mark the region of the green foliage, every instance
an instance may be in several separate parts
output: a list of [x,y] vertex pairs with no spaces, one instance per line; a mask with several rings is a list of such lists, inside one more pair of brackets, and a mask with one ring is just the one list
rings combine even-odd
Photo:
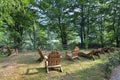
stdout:
[[89,39],[87,37],[85,40],[85,48],[88,49],[88,47]]
[[8,53],[9,52],[5,49],[2,50],[0,47],[1,51],[0,49],[0,58],[2,56],[6,56]]
[[[46,45],[50,45],[47,41],[50,39],[46,36],[51,32],[53,32],[55,37],[54,39],[58,40],[61,42],[58,44],[65,44],[69,45],[72,44],[76,44],[81,41],[81,43],[85,43],[85,48],[87,48],[89,43],[96,43],[100,44],[104,46],[106,45],[113,46],[119,46],[120,44],[120,22],[119,24],[120,16],[119,18],[120,12],[119,7],[120,1],[118,0],[92,0],[94,1],[86,0],[0,0],[0,38],[0,42],[7,42],[9,46],[10,41],[16,43],[14,44],[19,44],[21,47],[24,42],[30,42],[30,46],[34,45],[34,47],[39,45],[40,46],[44,44]],[[78,36],[80,37],[80,41],[76,40]]]
[[[1,7],[0,11],[0,15],[1,17],[0,21],[3,25],[6,21],[8,24],[12,24],[13,22],[13,20],[11,16],[10,17],[11,12],[14,12],[12,11],[16,12],[18,10],[19,12],[20,8],[19,10],[20,6],[19,7],[20,3],[19,0],[15,1],[16,0],[1,0],[0,3],[0,7]],[[5,21],[5,22],[4,23],[4,21]]]
[[104,74],[105,72],[105,77],[109,77],[111,73],[112,70],[120,64],[120,50],[118,51],[114,54],[115,55],[110,56],[108,62],[104,64],[106,65],[104,66],[105,68],[104,67],[105,71]]
[[[22,42],[25,36],[24,36],[26,33],[26,31],[30,25],[31,25],[33,21],[33,17],[30,16],[33,16],[35,13],[33,15],[32,10],[30,13],[30,5],[29,7],[30,3],[30,0],[20,0],[16,1],[12,0],[11,1],[9,0],[5,0],[7,1],[3,1],[0,3],[4,2],[5,3],[1,5],[3,6],[1,10],[2,10],[2,13],[0,14],[4,14],[1,16],[3,17],[0,21],[4,23],[6,26],[7,24],[7,27],[1,24],[5,29],[7,32],[7,36],[9,36],[8,44],[9,44],[8,47],[10,44],[9,43],[11,43],[11,41],[14,46],[16,45],[21,47],[22,46]],[[3,11],[5,10],[6,12]]]

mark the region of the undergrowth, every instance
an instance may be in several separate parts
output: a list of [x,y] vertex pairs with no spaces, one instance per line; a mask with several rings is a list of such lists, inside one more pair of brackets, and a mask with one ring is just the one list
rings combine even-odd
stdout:
[[120,65],[120,50],[118,51],[116,51],[115,54],[110,56],[107,63],[105,63],[105,68],[104,66],[105,70],[105,77],[108,78],[109,78],[110,75],[113,69],[119,65]]

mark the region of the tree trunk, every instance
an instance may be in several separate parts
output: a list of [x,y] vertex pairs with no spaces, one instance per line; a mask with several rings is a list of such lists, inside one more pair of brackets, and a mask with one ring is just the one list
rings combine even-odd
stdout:
[[15,31],[19,34],[17,35],[16,35],[12,38],[14,38],[14,47],[20,49],[22,48],[22,40],[23,32],[23,28],[19,25],[20,24],[16,22],[15,25],[16,26],[13,26]]
[[58,22],[59,20],[58,25],[60,29],[60,33],[62,45],[62,47],[64,50],[67,49],[67,35],[65,31],[66,29],[64,24],[61,24],[61,20],[59,16],[58,18]]
[[34,20],[33,31],[33,38],[34,36],[33,43],[34,49],[36,49],[36,31],[35,26],[35,22]]
[[102,20],[102,16],[99,18],[101,18],[100,23],[100,28],[99,26],[100,33],[100,37],[101,47],[105,46],[104,45],[103,40],[103,25],[101,24],[103,24]]
[[83,45],[84,39],[84,31],[83,33],[84,29],[84,19],[83,8],[83,4],[81,7],[82,14],[81,15],[81,21],[80,26],[81,26],[80,31],[81,33],[80,34],[81,42]]

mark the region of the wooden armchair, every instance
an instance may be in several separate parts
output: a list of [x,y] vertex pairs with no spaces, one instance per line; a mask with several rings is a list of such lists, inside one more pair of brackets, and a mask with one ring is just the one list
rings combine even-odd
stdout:
[[96,54],[102,54],[109,53],[113,51],[112,48],[106,47],[102,48],[95,49],[94,54],[98,55]]
[[66,52],[66,58],[73,60],[73,59],[78,58],[79,60],[78,52],[79,54],[79,48],[78,47],[74,47],[76,48],[71,52],[67,53],[69,52]]
[[103,51],[107,53],[114,52],[114,48],[110,47],[104,47],[103,49],[105,50]]
[[98,48],[97,50],[101,53],[99,54],[104,54],[105,52],[104,53],[104,48]]
[[94,49],[94,51],[93,55],[98,56],[99,59],[100,57],[101,50],[97,49]]
[[49,72],[49,68],[60,68],[61,73],[62,72],[61,63],[60,65],[61,59],[59,53],[55,51],[52,51],[49,55],[47,60],[46,58],[45,65],[46,68],[48,74]]
[[13,53],[14,49],[12,49],[9,47],[7,47],[8,53],[7,57],[8,56],[9,56]]
[[8,55],[6,56],[9,56],[14,53],[14,54],[18,55],[18,49],[17,48],[13,48],[7,47]]
[[115,48],[111,47],[109,48],[110,52],[114,52],[115,50]]
[[42,51],[38,48],[38,52],[40,56],[41,57],[37,60],[39,61],[43,61],[43,60],[47,59],[47,56],[43,55]]
[[79,52],[79,54],[77,55],[87,57],[92,59],[95,60],[94,55],[94,50],[90,50],[92,51]]

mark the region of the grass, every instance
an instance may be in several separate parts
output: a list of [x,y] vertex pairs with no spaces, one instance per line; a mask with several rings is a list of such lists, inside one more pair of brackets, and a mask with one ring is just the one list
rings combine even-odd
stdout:
[[62,73],[58,71],[50,71],[49,75],[48,73],[47,75],[46,70],[44,67],[44,62],[37,62],[38,57],[39,59],[39,54],[36,52],[27,52],[19,53],[19,55],[12,55],[9,57],[0,57],[0,80],[103,80],[104,78],[103,68],[103,64],[107,61],[108,61],[108,58],[109,54],[103,54],[101,55],[101,59],[97,59],[94,61],[83,57],[79,57],[82,59],[78,60],[72,61],[65,59],[65,53],[64,51],[59,53],[62,55],[62,65],[63,71]]

